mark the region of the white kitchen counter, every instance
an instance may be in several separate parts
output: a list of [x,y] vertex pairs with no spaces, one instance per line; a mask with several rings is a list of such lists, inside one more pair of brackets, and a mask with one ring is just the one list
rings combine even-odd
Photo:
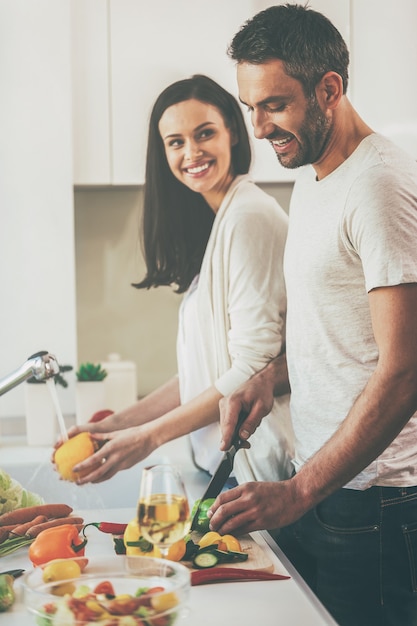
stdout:
[[[263,548],[274,565],[274,572],[287,574],[291,576],[290,580],[222,583],[192,587],[190,597],[189,612],[177,626],[212,626],[213,622],[220,626],[253,626],[259,622],[264,626],[276,626],[281,623],[290,626],[338,626],[305,584],[267,533],[257,532],[251,535]],[[191,461],[188,445],[185,440],[176,440],[161,448],[157,454],[157,459],[177,464],[181,468],[188,493],[191,502],[201,496],[209,478],[202,472],[197,471]],[[127,522],[134,517],[138,485],[136,481],[133,485],[128,479],[129,469],[126,473],[125,490],[131,492],[132,505],[124,508],[103,507],[81,508],[74,507],[74,513],[83,517],[86,523],[104,521]],[[17,600],[11,611],[0,615],[0,626],[33,626],[35,620],[26,610],[22,602],[21,579],[16,579],[15,584]],[[111,536],[98,532],[93,527],[88,534],[89,540],[86,550],[86,556],[105,555],[117,559]],[[31,569],[26,548],[8,556],[0,558],[0,571],[19,568]],[[26,454],[21,460],[22,464],[29,462],[29,452],[26,448]],[[147,459],[146,465],[155,461],[155,454]]]
[[[177,626],[212,626],[214,622],[219,626],[253,626],[259,622],[264,626],[275,626],[279,623],[291,626],[335,626],[335,622],[299,578],[296,572],[288,565],[284,568],[282,556],[277,549],[272,550],[265,541],[263,534],[255,532],[251,535],[267,552],[270,559],[273,563],[275,572],[292,576],[290,580],[220,583],[191,587],[188,613]],[[15,584],[17,600],[11,611],[0,615],[0,623],[9,626],[33,626],[36,620],[27,612],[22,600],[21,579],[16,579]],[[108,555],[109,559],[118,558],[114,551],[112,537],[92,528],[88,534],[89,540],[86,549],[86,556]],[[126,522],[134,517],[135,509],[119,509],[76,511],[87,521],[103,521]],[[31,569],[25,548],[15,553],[0,559],[1,571],[16,568]]]

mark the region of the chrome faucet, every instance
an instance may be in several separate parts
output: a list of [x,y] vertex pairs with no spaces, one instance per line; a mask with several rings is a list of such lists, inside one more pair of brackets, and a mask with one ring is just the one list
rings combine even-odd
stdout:
[[38,380],[45,380],[59,373],[60,369],[57,361],[55,357],[46,351],[41,351],[30,356],[26,362],[19,368],[7,376],[0,380],[0,395],[2,395],[29,378],[34,377]]

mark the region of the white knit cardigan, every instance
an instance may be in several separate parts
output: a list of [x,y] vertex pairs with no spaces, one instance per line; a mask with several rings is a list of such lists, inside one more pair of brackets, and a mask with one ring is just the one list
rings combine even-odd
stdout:
[[[284,342],[286,305],[286,298],[283,271],[283,255],[289,218],[276,201],[253,183],[249,176],[238,176],[231,185],[217,213],[202,264],[198,287],[197,304],[204,349],[204,358],[214,384],[221,394],[228,395],[263,367],[280,352]],[[255,479],[273,480],[287,477],[290,470],[288,461],[292,455],[292,435],[287,396],[275,402],[274,409],[250,439],[252,446],[251,450],[240,450],[236,457],[235,473],[239,482]]]

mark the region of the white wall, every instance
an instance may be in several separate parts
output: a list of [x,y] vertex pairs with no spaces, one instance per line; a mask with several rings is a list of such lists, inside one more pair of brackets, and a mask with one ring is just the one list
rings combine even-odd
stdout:
[[417,159],[417,83],[416,79],[417,57],[417,3],[413,0],[351,0],[351,40],[352,48],[350,73],[352,77],[352,90],[351,99],[360,114],[373,129],[386,135]]
[[[0,203],[1,211],[0,240],[0,286],[1,302],[0,325],[0,379],[17,368],[32,354],[40,350],[49,350],[63,363],[74,364],[76,360],[75,279],[72,174],[69,0],[0,0]],[[0,397],[0,416],[23,415],[23,385]],[[63,394],[63,407],[72,401],[73,394]]]

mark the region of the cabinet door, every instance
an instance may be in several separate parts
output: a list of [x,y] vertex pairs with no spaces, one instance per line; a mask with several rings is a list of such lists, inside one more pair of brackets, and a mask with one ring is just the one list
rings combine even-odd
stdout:
[[365,121],[376,131],[383,133],[417,158],[417,83],[415,77],[415,69],[417,65],[417,39],[416,35],[417,15],[417,5],[414,0],[385,0],[381,2],[377,0],[352,0],[352,56],[351,73],[354,78],[351,96],[353,104]]
[[73,117],[73,152],[74,184],[79,185],[110,184],[112,179],[110,141],[111,126],[110,113],[110,82],[108,58],[109,53],[107,0],[71,0],[71,13],[72,39],[71,43],[73,88],[72,93]]

